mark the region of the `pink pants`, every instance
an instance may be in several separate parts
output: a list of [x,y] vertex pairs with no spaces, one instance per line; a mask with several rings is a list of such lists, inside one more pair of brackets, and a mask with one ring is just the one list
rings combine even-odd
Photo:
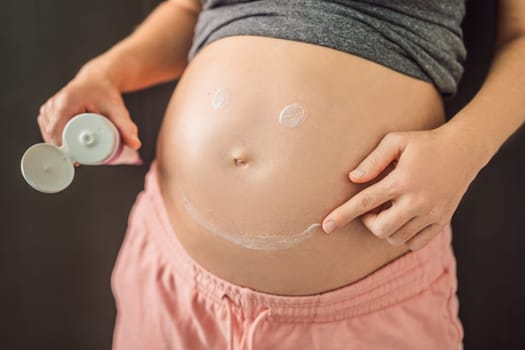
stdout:
[[112,277],[112,287],[118,310],[113,339],[113,350],[145,349],[149,350],[164,349],[355,349],[428,350],[458,349],[462,347],[463,329],[458,316],[458,306],[455,258],[450,244],[452,235],[450,225],[427,246],[415,252],[407,253],[359,281],[336,290],[317,295],[287,297],[263,293],[228,282],[206,271],[189,256],[177,240],[168,218],[159,189],[155,160],[146,176],[145,190],[139,193],[129,216],[127,232],[116,262]]

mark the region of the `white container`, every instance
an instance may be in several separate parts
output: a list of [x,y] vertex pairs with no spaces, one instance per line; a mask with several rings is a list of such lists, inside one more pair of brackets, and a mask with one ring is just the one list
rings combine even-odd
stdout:
[[21,169],[24,179],[36,190],[46,193],[55,193],[63,190],[70,185],[74,177],[75,170],[74,163],[77,162],[84,165],[93,165],[112,164],[119,156],[123,149],[123,142],[116,126],[107,118],[101,115],[93,113],[85,113],[74,116],[65,126],[62,135],[62,147],[47,143],[39,143],[27,148],[21,160]]

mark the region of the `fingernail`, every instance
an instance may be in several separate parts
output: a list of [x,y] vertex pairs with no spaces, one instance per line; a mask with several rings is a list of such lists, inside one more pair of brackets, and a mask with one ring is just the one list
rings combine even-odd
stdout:
[[332,220],[327,220],[323,225],[323,230],[328,234],[335,230],[337,226],[336,227],[336,223]]
[[356,169],[354,170],[349,174],[353,177],[356,178],[360,178],[364,175],[364,171],[360,169]]

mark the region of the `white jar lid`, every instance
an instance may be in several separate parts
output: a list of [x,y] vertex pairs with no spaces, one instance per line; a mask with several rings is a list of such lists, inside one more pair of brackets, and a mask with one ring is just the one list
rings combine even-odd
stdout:
[[71,155],[77,162],[87,165],[96,165],[101,163],[110,157],[118,145],[118,132],[115,126],[106,118],[100,115],[92,113],[84,113],[76,116],[67,123],[62,134],[62,144],[66,147],[65,151]]
[[72,161],[67,155],[54,145],[46,143],[38,143],[28,148],[23,155],[21,162],[21,170],[24,178],[33,188],[41,192],[48,193],[55,193],[61,191],[70,185],[74,177],[74,166]]

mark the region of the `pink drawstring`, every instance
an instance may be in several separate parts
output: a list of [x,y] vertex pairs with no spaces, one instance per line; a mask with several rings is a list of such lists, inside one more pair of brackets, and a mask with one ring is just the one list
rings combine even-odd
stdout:
[[227,312],[228,324],[228,350],[233,350],[233,333],[232,318],[231,301],[228,295],[224,294],[221,299],[221,303],[226,304],[225,308]]
[[[223,304],[225,309],[227,313],[228,331],[228,340],[227,350],[234,350],[233,324],[232,317],[232,304],[231,300],[227,294],[224,294],[221,299],[221,303]],[[270,312],[270,308],[265,307],[265,309],[257,315],[252,324],[249,326],[246,339],[248,350],[253,350],[253,346],[254,335],[256,330],[258,326],[261,322]]]
[[260,322],[264,319],[263,318],[269,314],[271,310],[269,310],[271,309],[266,307],[265,310],[258,314],[250,328],[249,326],[247,337],[248,350],[253,350],[253,340],[255,331]]

